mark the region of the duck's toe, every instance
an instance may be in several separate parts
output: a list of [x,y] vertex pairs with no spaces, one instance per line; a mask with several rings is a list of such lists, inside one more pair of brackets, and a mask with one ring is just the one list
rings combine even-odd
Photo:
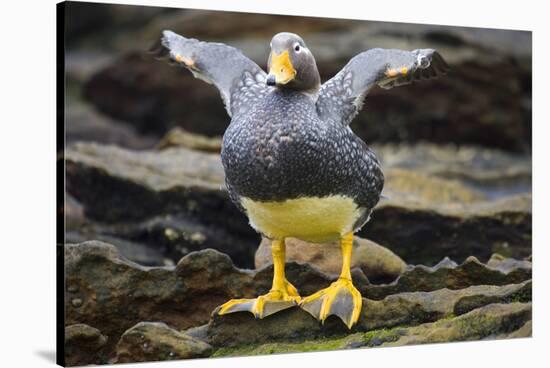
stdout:
[[300,303],[300,307],[322,322],[330,315],[337,315],[350,329],[358,321],[362,304],[362,298],[360,292],[355,288],[350,280],[340,278],[327,288],[321,290],[310,296],[303,298]]

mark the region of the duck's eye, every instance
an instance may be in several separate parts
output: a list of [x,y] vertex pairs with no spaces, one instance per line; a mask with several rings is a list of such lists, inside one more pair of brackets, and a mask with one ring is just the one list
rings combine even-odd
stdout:
[[297,44],[299,43],[295,44],[294,48],[295,52],[300,52],[301,50],[301,48],[299,44]]

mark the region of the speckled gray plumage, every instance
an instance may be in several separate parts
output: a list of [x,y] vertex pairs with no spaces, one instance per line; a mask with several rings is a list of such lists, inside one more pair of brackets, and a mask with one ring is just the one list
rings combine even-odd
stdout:
[[259,201],[280,201],[302,197],[322,197],[330,195],[344,195],[354,199],[357,205],[370,211],[378,202],[383,185],[383,176],[379,162],[373,152],[348,128],[332,120],[323,121],[319,118],[313,98],[303,93],[273,88],[246,116],[233,120],[224,135],[222,150],[222,161],[225,170],[227,186],[233,200],[239,205],[239,197],[243,196]]

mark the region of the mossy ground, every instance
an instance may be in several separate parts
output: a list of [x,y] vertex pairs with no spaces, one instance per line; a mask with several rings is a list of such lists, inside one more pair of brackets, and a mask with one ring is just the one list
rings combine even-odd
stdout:
[[325,351],[354,348],[378,346],[385,342],[394,341],[398,339],[400,335],[398,332],[399,328],[383,329],[370,331],[365,333],[359,332],[343,337],[334,337],[313,339],[296,342],[279,342],[255,345],[250,345],[227,348],[221,348],[215,351],[212,357],[242,356],[249,355],[261,355],[287,353]]

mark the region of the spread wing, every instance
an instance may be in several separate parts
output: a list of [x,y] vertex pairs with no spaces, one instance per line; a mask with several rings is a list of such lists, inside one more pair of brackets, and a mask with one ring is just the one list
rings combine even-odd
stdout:
[[184,67],[191,71],[194,76],[216,86],[220,92],[229,116],[234,116],[246,112],[253,102],[265,94],[268,90],[266,83],[266,73],[254,62],[245,56],[237,49],[221,43],[211,43],[187,38],[165,29],[160,40],[151,50],[159,58],[169,58],[171,62]]
[[393,87],[411,83],[416,80],[428,79],[445,73],[449,68],[439,53],[432,49],[419,49],[411,51],[406,51],[390,49],[372,49],[359,54],[351,59],[347,65],[331,79],[324,83],[318,92],[316,106],[319,115],[323,120],[332,119],[338,121],[345,125],[349,125],[362,106],[363,100],[373,86],[378,85],[383,88],[388,89]]

